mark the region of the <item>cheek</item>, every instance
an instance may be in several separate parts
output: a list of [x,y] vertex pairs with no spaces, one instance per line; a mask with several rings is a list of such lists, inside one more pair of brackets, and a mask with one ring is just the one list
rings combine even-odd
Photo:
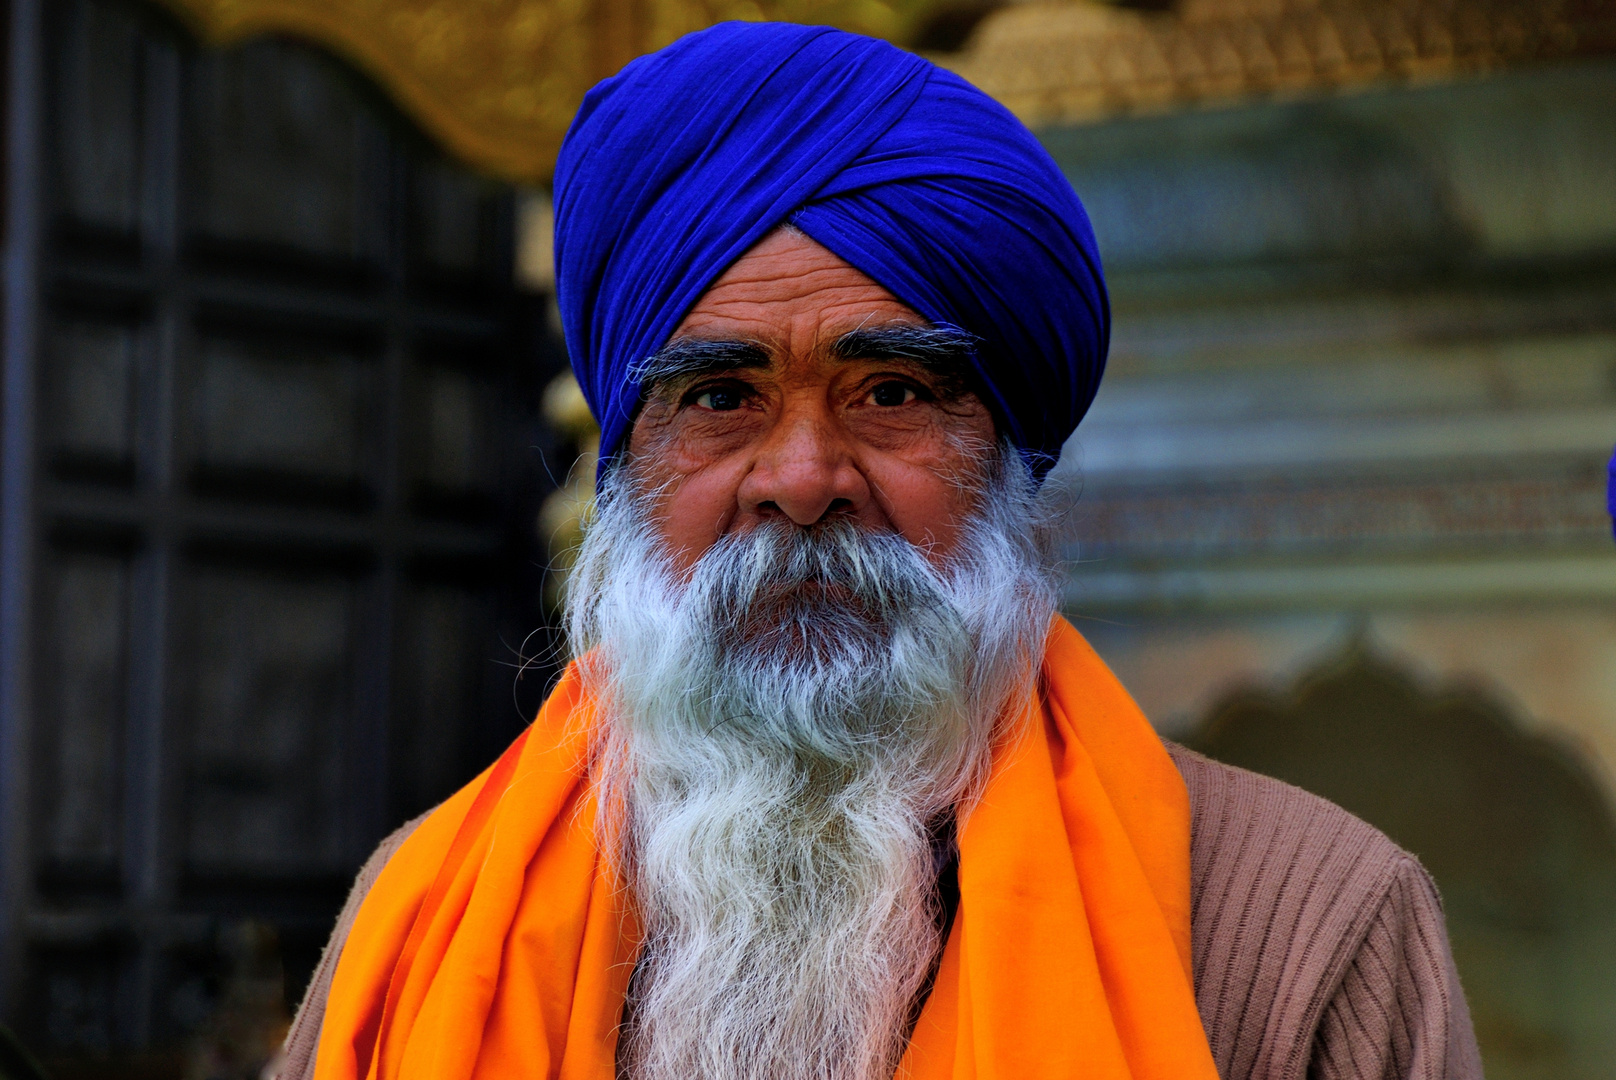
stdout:
[[962,524],[973,509],[967,488],[933,469],[888,463],[870,468],[872,485],[886,495],[885,513],[899,533],[913,545],[941,556],[951,555],[958,541]]
[[643,477],[648,487],[661,492],[652,509],[652,519],[661,538],[667,546],[676,572],[683,575],[730,526],[736,511],[738,487],[744,474],[741,470],[710,468],[688,473],[663,467],[648,470]]
[[976,508],[975,492],[988,455],[994,454],[995,432],[991,414],[980,405],[963,413],[942,418],[897,453],[871,453],[866,468],[874,490],[880,492],[887,515],[897,530],[912,543],[943,557],[954,553],[964,523]]
[[752,442],[756,418],[728,414],[706,419],[664,415],[647,409],[630,434],[630,455],[641,464],[636,478],[646,489],[660,493],[652,509],[652,520],[669,551],[675,571],[683,575],[732,524],[737,511],[739,487],[746,474],[745,456],[735,453]]

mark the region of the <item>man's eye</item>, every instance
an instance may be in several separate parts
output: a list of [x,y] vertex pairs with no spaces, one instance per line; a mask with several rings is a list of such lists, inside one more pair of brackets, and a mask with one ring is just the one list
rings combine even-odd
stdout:
[[901,382],[887,382],[876,386],[871,392],[870,400],[875,405],[885,407],[901,406],[917,399],[917,395],[913,387]]
[[743,395],[739,389],[731,387],[721,387],[704,390],[694,397],[693,403],[699,407],[715,411],[732,411],[741,407],[743,400]]

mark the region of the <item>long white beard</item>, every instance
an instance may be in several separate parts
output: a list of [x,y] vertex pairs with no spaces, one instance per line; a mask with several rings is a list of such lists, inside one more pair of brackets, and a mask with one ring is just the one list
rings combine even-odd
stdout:
[[604,834],[647,930],[620,1058],[632,1080],[887,1080],[901,1054],[911,1008],[940,948],[931,828],[941,816],[966,805],[984,778],[1009,700],[1030,691],[1054,602],[1054,581],[1025,467],[1005,452],[952,563],[940,571],[905,540],[839,519],[804,529],[784,520],[722,539],[700,559],[687,583],[676,579],[649,524],[645,500],[623,483],[604,491],[575,570],[570,617],[575,656],[594,650],[585,672],[606,717],[596,763]]

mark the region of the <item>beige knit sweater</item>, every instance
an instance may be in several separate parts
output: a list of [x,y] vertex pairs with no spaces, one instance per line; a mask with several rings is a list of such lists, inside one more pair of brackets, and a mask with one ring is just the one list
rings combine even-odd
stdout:
[[[1328,802],[1272,779],[1220,764],[1169,743],[1169,750],[1187,784],[1192,804],[1192,946],[1196,1000],[1219,1072],[1225,1080],[1387,1080],[1478,1080],[1483,1075],[1474,1036],[1448,945],[1440,903],[1431,880],[1417,861],[1371,827]],[[386,839],[361,870],[288,1035],[281,1080],[309,1080],[335,964],[360,904],[385,863],[418,823],[417,818]]]

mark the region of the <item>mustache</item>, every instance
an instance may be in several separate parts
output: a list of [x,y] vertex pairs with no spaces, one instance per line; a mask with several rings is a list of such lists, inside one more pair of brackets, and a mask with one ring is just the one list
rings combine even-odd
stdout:
[[685,594],[701,607],[706,623],[743,643],[806,650],[811,657],[822,658],[827,637],[878,635],[925,612],[938,610],[945,604],[946,584],[924,555],[899,534],[869,528],[851,518],[831,518],[805,527],[783,519],[768,520],[742,533],[723,536],[697,562]]

